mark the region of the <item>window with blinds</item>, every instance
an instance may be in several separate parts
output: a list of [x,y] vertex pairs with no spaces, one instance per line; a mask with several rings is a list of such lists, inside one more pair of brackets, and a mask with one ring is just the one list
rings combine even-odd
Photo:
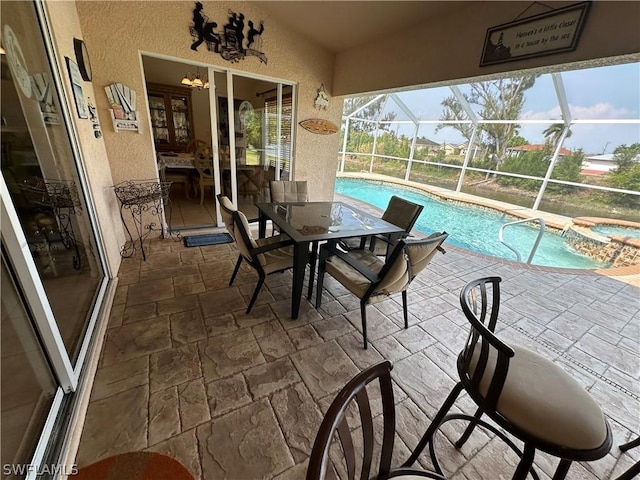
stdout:
[[292,128],[293,108],[292,95],[289,93],[282,96],[282,110],[280,126],[280,138],[278,138],[278,105],[277,96],[265,99],[265,116],[264,120],[267,161],[269,165],[278,168],[283,172],[281,178],[289,174],[291,165],[292,146]]

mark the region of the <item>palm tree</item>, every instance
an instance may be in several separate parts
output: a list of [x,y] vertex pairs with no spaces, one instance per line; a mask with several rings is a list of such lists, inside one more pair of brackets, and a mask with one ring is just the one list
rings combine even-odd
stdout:
[[[550,144],[557,145],[558,142],[565,128],[565,124],[559,123],[554,123],[542,132],[545,138],[547,143]],[[569,128],[565,138],[569,138],[572,134],[572,132]]]

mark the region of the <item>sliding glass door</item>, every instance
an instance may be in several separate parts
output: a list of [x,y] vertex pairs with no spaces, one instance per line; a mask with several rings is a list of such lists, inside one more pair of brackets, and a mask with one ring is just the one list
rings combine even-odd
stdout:
[[10,478],[21,478],[17,470],[18,466],[31,463],[38,442],[53,404],[58,384],[44,353],[41,341],[22,299],[15,275],[6,257],[3,252],[0,281],[2,286],[1,305],[1,326],[0,368],[1,392],[0,404],[1,414],[1,439],[0,459],[3,466],[16,466],[16,472],[4,470],[3,474]]
[[67,102],[64,98],[61,75],[54,56],[43,5],[38,2],[0,2],[2,44],[6,53],[1,56],[0,139],[2,153],[0,188],[2,220],[2,280],[0,285],[2,302],[1,388],[2,464],[21,466],[31,465],[30,472],[11,471],[9,478],[32,478],[38,465],[56,442],[62,440],[51,434],[53,425],[66,417],[63,406],[76,389],[91,342],[91,335],[108,281],[103,252],[98,243],[96,226]]
[[62,336],[66,352],[74,364],[78,360],[89,319],[95,305],[96,295],[105,275],[103,266],[98,258],[95,238],[76,162],[56,85],[42,37],[37,34],[40,26],[33,4],[29,2],[1,2],[3,44],[7,52],[2,57],[1,135],[2,159],[1,170],[12,203],[15,209],[31,255]]
[[216,86],[217,128],[221,191],[230,198],[250,220],[257,219],[256,203],[269,201],[269,180],[291,178],[292,160],[294,86],[282,83],[229,72],[216,72],[215,77]]

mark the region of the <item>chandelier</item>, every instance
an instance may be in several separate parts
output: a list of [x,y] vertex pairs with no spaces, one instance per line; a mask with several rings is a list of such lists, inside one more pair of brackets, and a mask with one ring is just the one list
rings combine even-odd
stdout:
[[195,74],[188,72],[185,75],[182,79],[181,82],[182,85],[188,86],[200,89],[209,89],[209,82],[207,76],[201,77],[198,67]]

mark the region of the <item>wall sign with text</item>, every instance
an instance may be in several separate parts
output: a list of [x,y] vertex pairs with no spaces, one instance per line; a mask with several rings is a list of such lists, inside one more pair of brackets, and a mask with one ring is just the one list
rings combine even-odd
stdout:
[[484,66],[535,57],[571,51],[576,49],[590,6],[590,2],[583,2],[541,14],[489,28],[486,35],[480,66]]

